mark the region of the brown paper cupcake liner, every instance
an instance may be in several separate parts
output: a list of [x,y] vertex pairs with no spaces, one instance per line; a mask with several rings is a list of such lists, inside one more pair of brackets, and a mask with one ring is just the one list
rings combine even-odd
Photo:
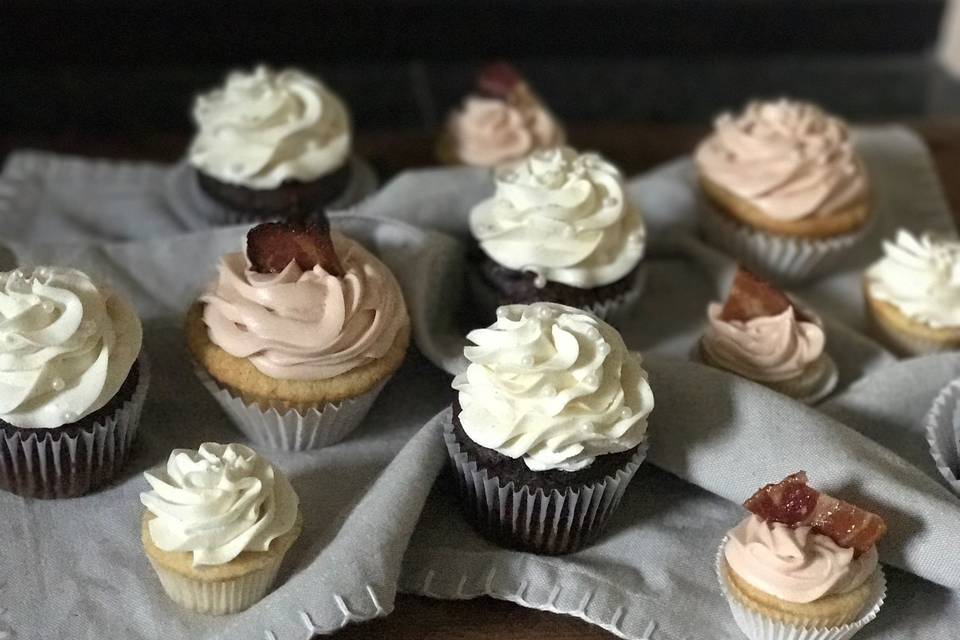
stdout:
[[444,427],[443,437],[457,484],[464,513],[482,535],[504,546],[545,555],[559,555],[574,552],[593,542],[604,530],[611,516],[615,512],[626,489],[646,455],[647,441],[641,443],[636,453],[624,466],[602,480],[586,485],[561,491],[554,489],[548,494],[541,489],[532,491],[526,486],[516,487],[512,481],[505,485],[487,469],[478,467],[461,448],[454,435],[452,420],[448,420]]
[[126,462],[137,431],[150,379],[150,368],[146,357],[142,352],[138,359],[138,380],[132,396],[107,418],[76,430],[50,429],[13,430],[0,436],[0,488],[27,498],[52,499],[77,497],[98,489],[113,479]]
[[284,411],[273,408],[265,410],[257,404],[247,402],[235,391],[219,383],[200,367],[195,365],[196,376],[228,415],[237,429],[258,446],[289,451],[301,451],[321,448],[333,445],[343,440],[360,425],[389,379],[384,380],[371,390],[359,396],[337,403],[331,403],[304,411],[291,408]]
[[777,283],[786,284],[801,283],[826,274],[846,255],[849,250],[865,236],[870,226],[870,221],[857,231],[825,239],[811,239],[774,235],[733,221],[705,200],[701,198],[701,228],[707,241],[740,262],[749,269]]

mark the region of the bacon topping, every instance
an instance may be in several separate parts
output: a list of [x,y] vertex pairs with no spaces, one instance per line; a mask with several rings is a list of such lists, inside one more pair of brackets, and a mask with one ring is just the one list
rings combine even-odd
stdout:
[[775,287],[739,265],[730,292],[721,312],[721,319],[728,322],[733,320],[745,322],[760,317],[766,317],[779,315],[789,308],[793,307],[796,319],[802,321],[807,319],[796,307],[786,295]]
[[525,82],[519,72],[508,63],[501,62],[488,65],[478,75],[476,81],[477,90],[481,95],[502,100],[509,100],[516,89]]
[[296,262],[301,270],[308,271],[319,265],[329,274],[340,278],[345,274],[336,254],[330,234],[329,222],[322,216],[320,222],[307,224],[292,222],[273,222],[261,224],[250,230],[247,235],[247,256],[254,270],[260,273],[279,273],[291,262]]
[[839,546],[853,549],[855,557],[869,550],[886,533],[886,525],[880,516],[818,491],[807,485],[806,472],[800,471],[775,484],[768,484],[743,503],[748,510],[766,521],[779,522],[792,527],[809,526],[816,532],[829,537]]

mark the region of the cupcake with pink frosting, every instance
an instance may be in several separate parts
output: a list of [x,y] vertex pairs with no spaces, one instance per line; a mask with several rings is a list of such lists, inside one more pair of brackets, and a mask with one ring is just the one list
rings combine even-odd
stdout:
[[711,303],[707,309],[707,328],[699,344],[698,355],[704,363],[731,372],[807,403],[817,402],[830,393],[837,384],[837,367],[825,349],[826,337],[821,319],[808,309],[800,309],[785,295],[741,267],[737,272],[732,289],[725,304]]
[[739,115],[724,113],[715,120],[713,133],[697,147],[694,157],[700,185],[705,198],[704,230],[709,240],[768,278],[783,281],[799,281],[825,272],[843,252],[860,239],[871,216],[869,176],[845,122],[811,104],[783,99],[769,102],[751,102]]
[[460,109],[452,113],[438,143],[437,153],[441,161],[447,164],[461,164],[483,167],[509,166],[521,160],[535,150],[560,146],[565,142],[565,132],[555,118],[516,70],[506,64],[495,64],[484,69],[478,77],[476,91],[465,99]]
[[387,267],[359,243],[324,226],[269,223],[255,227],[247,234],[245,251],[229,254],[220,259],[217,279],[187,315],[188,346],[202,380],[238,426],[252,440],[262,446],[292,450],[311,449],[336,443],[358,426],[389,378],[403,362],[410,339],[410,323],[400,286]]

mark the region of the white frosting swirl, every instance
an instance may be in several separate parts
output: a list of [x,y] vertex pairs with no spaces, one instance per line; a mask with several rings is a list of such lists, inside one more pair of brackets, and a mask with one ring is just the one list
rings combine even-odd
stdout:
[[252,449],[240,444],[204,443],[198,450],[176,449],[170,455],[165,469],[155,470],[144,474],[153,491],[141,493],[141,503],[156,516],[148,524],[150,536],[155,545],[164,551],[193,553],[193,566],[226,564],[244,551],[267,551],[272,540],[290,531],[297,519],[299,499],[286,477]]
[[453,381],[462,410],[458,418],[468,436],[478,444],[512,458],[523,457],[528,468],[537,471],[552,469],[575,471],[589,466],[597,456],[629,450],[645,440],[648,416],[655,402],[638,354],[629,352],[617,330],[582,310],[551,303],[501,306],[496,322],[488,328],[472,331],[467,338],[477,346],[464,348],[471,365]]
[[74,422],[102,408],[116,395],[140,352],[142,340],[142,325],[131,305],[120,296],[95,284],[87,275],[77,270],[57,267],[38,267],[31,271],[0,272],[0,419],[21,428],[53,428]]
[[227,77],[226,85],[196,98],[193,115],[199,129],[189,149],[189,161],[196,168],[221,181],[254,189],[273,189],[288,180],[310,181],[332,172],[344,164],[350,152],[351,130],[347,109],[341,99],[313,77],[294,69],[275,72],[264,66],[258,66],[252,73],[234,72]]
[[793,528],[781,523],[768,523],[755,515],[750,515],[731,531],[724,552],[729,567],[742,579],[758,589],[788,602],[809,603],[828,595],[846,593],[862,585],[877,570],[878,556],[875,546],[854,560],[854,550],[840,547],[831,538],[814,532],[807,526]]
[[536,273],[539,287],[551,281],[581,288],[604,286],[621,279],[637,266],[644,254],[645,229],[642,217],[627,200],[622,176],[616,168],[596,154],[579,154],[568,147],[535,152],[515,168],[496,171],[496,192],[493,197],[475,206],[470,215],[470,229],[485,253],[498,263],[508,268]]
[[869,294],[875,298],[892,304],[909,317],[934,329],[960,327],[960,241],[934,238],[931,234],[923,234],[919,238],[902,229],[897,232],[895,241],[883,241],[884,257],[870,267],[866,273]]

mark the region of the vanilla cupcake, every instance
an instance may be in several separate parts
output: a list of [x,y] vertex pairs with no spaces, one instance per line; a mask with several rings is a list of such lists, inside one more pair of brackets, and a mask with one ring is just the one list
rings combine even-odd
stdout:
[[846,640],[875,618],[885,597],[885,583],[875,544],[887,528],[879,516],[817,491],[807,485],[806,474],[799,472],[776,484],[767,485],[744,503],[751,514],[730,531],[722,543],[717,557],[716,568],[722,591],[740,628],[752,640],[807,639]]
[[0,488],[30,498],[64,498],[80,496],[108,484],[125,464],[138,427],[149,381],[149,368],[142,354],[142,328],[133,306],[122,295],[95,282],[82,271],[60,267],[39,267],[0,273],[0,377],[3,389],[0,400]]
[[702,226],[709,240],[751,268],[775,280],[798,281],[823,273],[859,239],[871,215],[868,174],[854,147],[847,124],[812,104],[781,99],[773,102],[751,102],[740,115],[724,114],[716,119],[713,133],[697,147],[694,157],[699,179],[707,204]]
[[585,546],[599,536],[646,453],[647,419],[654,406],[654,397],[639,355],[628,351],[620,335],[611,326],[578,309],[550,303],[503,306],[494,325],[471,332],[467,338],[475,344],[463,350],[470,366],[452,382],[458,394],[444,437],[466,516],[482,534],[505,546],[544,554],[566,554]]
[[866,270],[864,277],[864,291],[867,309],[877,333],[897,352],[907,355],[919,355],[960,349],[960,243],[955,239],[924,234],[918,237],[901,228],[893,241],[883,241],[884,256]]
[[477,78],[476,92],[466,97],[461,107],[450,115],[437,147],[438,157],[446,164],[461,164],[483,167],[496,167],[514,164],[536,150],[560,146],[565,142],[565,132],[555,118],[516,70],[504,63],[486,67]]
[[197,450],[176,449],[170,454],[166,466],[143,474],[153,490],[140,494],[141,503],[147,508],[142,517],[141,540],[146,554],[168,596],[179,605],[197,613],[221,615],[244,610],[263,598],[273,585],[284,556],[302,532],[302,521],[298,497],[286,477],[252,449],[240,444],[205,443]]
[[327,227],[295,225],[291,223],[265,223],[249,231],[245,251],[224,255],[218,267],[218,278],[187,315],[187,343],[203,381],[239,427],[253,441],[264,446],[298,450],[335,444],[358,426],[386,382],[403,362],[410,339],[410,323],[400,286],[388,268],[359,243]]
[[580,154],[568,147],[536,152],[514,168],[495,171],[495,195],[473,207],[468,224],[479,249],[472,261],[470,276],[475,300],[489,320],[499,305],[546,301],[587,309],[603,319],[625,314],[641,294],[644,273],[641,263],[645,248],[645,228],[642,216],[627,198],[622,175],[617,168],[596,154]]
[[726,303],[710,303],[707,309],[707,328],[699,344],[699,357],[705,363],[731,372],[807,403],[817,402],[831,392],[837,383],[837,367],[825,349],[826,337],[821,319],[809,309],[800,309],[785,295],[742,268],[737,273]]
[[233,71],[223,86],[197,97],[193,109],[197,130],[188,152],[188,162],[195,169],[201,190],[225,209],[225,222],[282,218],[301,219],[312,211],[326,207],[343,195],[351,179],[351,125],[348,111],[342,99],[315,78],[295,69],[276,72],[261,64],[251,72]]

